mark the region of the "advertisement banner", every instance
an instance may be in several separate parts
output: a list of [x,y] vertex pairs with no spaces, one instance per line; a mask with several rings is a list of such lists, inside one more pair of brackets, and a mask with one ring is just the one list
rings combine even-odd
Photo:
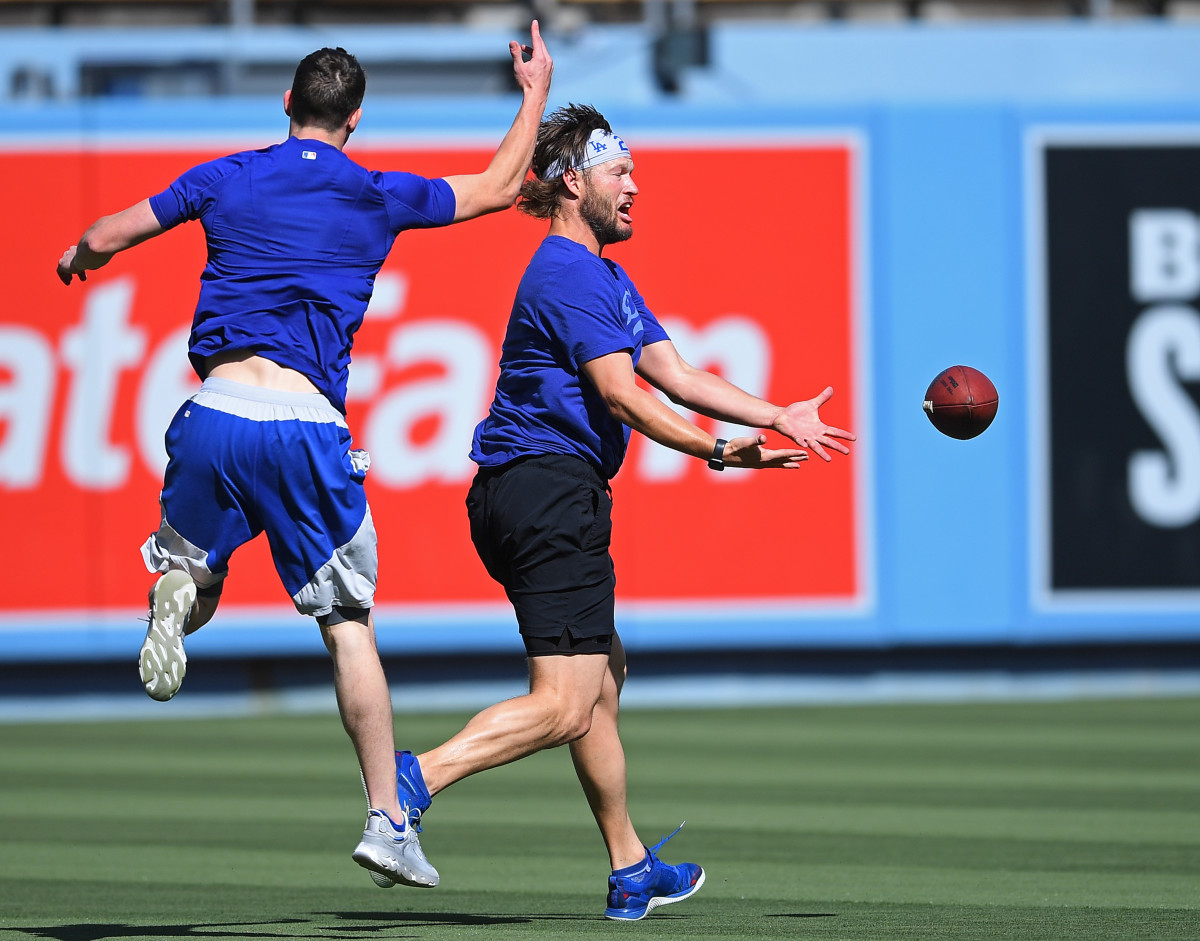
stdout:
[[1041,544],[1034,575],[1043,603],[1127,602],[1134,604],[1181,602],[1200,587],[1200,266],[1200,194],[1196,187],[1200,140],[1155,139],[1151,133],[1120,138],[1101,130],[1041,138],[1036,154],[1043,247],[1036,266],[1039,316],[1033,326],[1034,349],[1040,351],[1033,375],[1042,388],[1031,396],[1031,422],[1044,446],[1037,458],[1035,521]]
[[[29,625],[50,614],[61,621],[102,621],[140,611],[150,582],[137,549],[158,523],[157,497],[165,458],[161,436],[176,408],[199,384],[186,358],[186,339],[205,256],[203,231],[191,222],[122,254],[82,283],[64,287],[53,274],[58,257],[92,220],[160,191],[187,167],[232,149],[108,146],[86,151],[0,151],[6,213],[3,254],[8,275],[0,325],[0,496],[5,534],[0,553],[9,588],[0,598],[0,625]],[[822,413],[827,422],[854,429],[862,415],[857,286],[856,148],[851,142],[636,148],[635,238],[608,251],[626,268],[686,359],[780,404],[811,397],[830,384],[836,395]],[[510,210],[446,229],[403,233],[381,273],[368,316],[356,340],[348,403],[350,431],[374,459],[366,481],[380,540],[379,613],[478,605],[508,608],[471,549],[463,502],[474,468],[467,456],[472,430],[489,405],[505,324],[515,287],[546,225]],[[624,468],[613,483],[618,598],[654,608],[757,606],[794,611],[861,606],[866,595],[862,478],[851,459],[811,460],[799,472],[710,472],[704,465],[636,437]],[[219,616],[296,619],[260,538],[234,555]],[[354,149],[347,153],[370,169],[404,169],[432,177],[480,171],[492,156],[489,148]],[[746,196],[746,182],[786,179],[793,183]]]

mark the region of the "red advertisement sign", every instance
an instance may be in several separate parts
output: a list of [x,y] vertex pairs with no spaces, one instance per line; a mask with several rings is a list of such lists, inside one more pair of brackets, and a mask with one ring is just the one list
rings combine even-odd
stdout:
[[[0,618],[10,622],[34,611],[122,613],[141,606],[149,581],[137,549],[157,524],[165,427],[177,406],[198,384],[186,360],[186,337],[206,251],[199,224],[188,224],[121,255],[82,284],[64,287],[53,274],[58,255],[94,219],[159,191],[187,167],[218,154],[210,149],[0,152],[6,219],[2,250],[7,275],[0,324],[0,498],[6,538],[0,542],[0,569],[21,584],[0,596]],[[853,429],[864,404],[857,400],[855,149],[849,144],[636,147],[635,239],[608,250],[625,267],[686,358],[780,404],[836,388],[825,420]],[[348,419],[357,444],[373,454],[367,484],[380,539],[379,603],[390,606],[503,602],[470,547],[463,501],[474,468],[467,457],[472,429],[487,410],[512,293],[546,226],[512,210],[443,230],[408,232],[398,238],[355,346]],[[798,472],[710,472],[703,463],[636,439],[614,484],[619,595],[625,601],[653,603],[744,601],[774,605],[852,604],[864,594],[861,476],[852,458],[810,462]],[[260,539],[234,555],[223,604],[292,611]],[[431,176],[479,171],[491,156],[486,149],[362,150],[349,154],[372,169],[401,168]]]

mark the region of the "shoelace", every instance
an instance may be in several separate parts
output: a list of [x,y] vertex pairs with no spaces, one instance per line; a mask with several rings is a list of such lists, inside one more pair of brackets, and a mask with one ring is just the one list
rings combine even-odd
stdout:
[[403,807],[406,812],[408,822],[414,831],[418,833],[422,832],[421,822],[422,812],[419,808],[410,808],[408,804],[402,804]]
[[663,837],[659,842],[652,847],[648,847],[651,854],[655,854],[673,837],[681,831],[686,824],[686,820],[684,820],[673,832],[668,835]]

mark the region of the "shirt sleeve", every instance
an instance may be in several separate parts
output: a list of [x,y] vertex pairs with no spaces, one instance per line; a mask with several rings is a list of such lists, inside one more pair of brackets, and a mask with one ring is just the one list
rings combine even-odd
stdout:
[[221,181],[241,164],[241,154],[219,158],[193,167],[176,179],[166,190],[149,198],[151,208],[163,229],[169,229],[183,222],[200,218],[213,199]]
[[390,197],[393,226],[396,231],[412,228],[428,228],[448,225],[453,222],[456,210],[456,200],[450,184],[442,179],[429,179],[412,173],[397,171],[374,171],[372,175],[376,183]]
[[641,295],[633,287],[633,301],[640,314],[644,330],[642,340],[643,346],[670,339],[669,335],[646,305]]

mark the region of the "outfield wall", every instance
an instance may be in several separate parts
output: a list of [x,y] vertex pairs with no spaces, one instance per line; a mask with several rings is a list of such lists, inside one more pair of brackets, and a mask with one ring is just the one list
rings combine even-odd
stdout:
[[[858,51],[832,30],[824,38],[845,47],[835,69],[894,70],[894,81],[818,90],[744,35],[717,37],[714,65],[678,103],[590,94],[630,143],[638,167],[637,238],[613,250],[687,357],[779,402],[836,388],[824,417],[861,435],[852,456],[787,474],[723,473],[639,441],[614,485],[620,629],[631,649],[1200,640],[1200,315],[1192,308],[1200,289],[1200,93],[1179,87],[1172,65],[1200,30],[1120,35],[1071,33],[1057,45],[1037,30],[999,50],[985,35],[897,32]],[[151,241],[68,289],[52,275],[59,253],[94,218],[158,191],[196,160],[277,140],[282,123],[277,100],[116,102],[7,109],[0,144],[5,299],[0,322],[0,572],[0,659],[125,658],[138,644],[146,576],[137,548],[156,524],[163,427],[196,381],[187,369],[184,343],[205,249],[195,225]],[[543,229],[515,212],[446,230],[402,235],[379,279],[351,376],[350,427],[375,459],[367,482],[382,545],[377,631],[385,652],[517,649],[511,613],[471,552],[462,504],[472,468],[466,457],[471,428],[486,410],[511,293]],[[347,151],[364,165],[441,175],[482,169],[516,103],[368,101],[368,120]],[[260,543],[236,555],[221,614],[192,643],[212,655],[320,652],[319,634],[292,612]],[[983,368],[1001,391],[999,415],[986,435],[965,443],[938,436],[920,410],[925,387],[939,370],[956,362]],[[990,82],[1014,49],[1059,55],[1075,69]],[[761,50],[762,91],[742,74],[743,100],[708,89],[751,49]],[[554,103],[584,99],[577,79],[566,79]],[[1098,80],[1119,54],[1127,82]],[[1143,77],[1156,63],[1170,74],[1157,85]],[[970,62],[976,93],[954,68]],[[795,41],[823,48],[811,28]],[[802,61],[789,45],[772,55]]]

